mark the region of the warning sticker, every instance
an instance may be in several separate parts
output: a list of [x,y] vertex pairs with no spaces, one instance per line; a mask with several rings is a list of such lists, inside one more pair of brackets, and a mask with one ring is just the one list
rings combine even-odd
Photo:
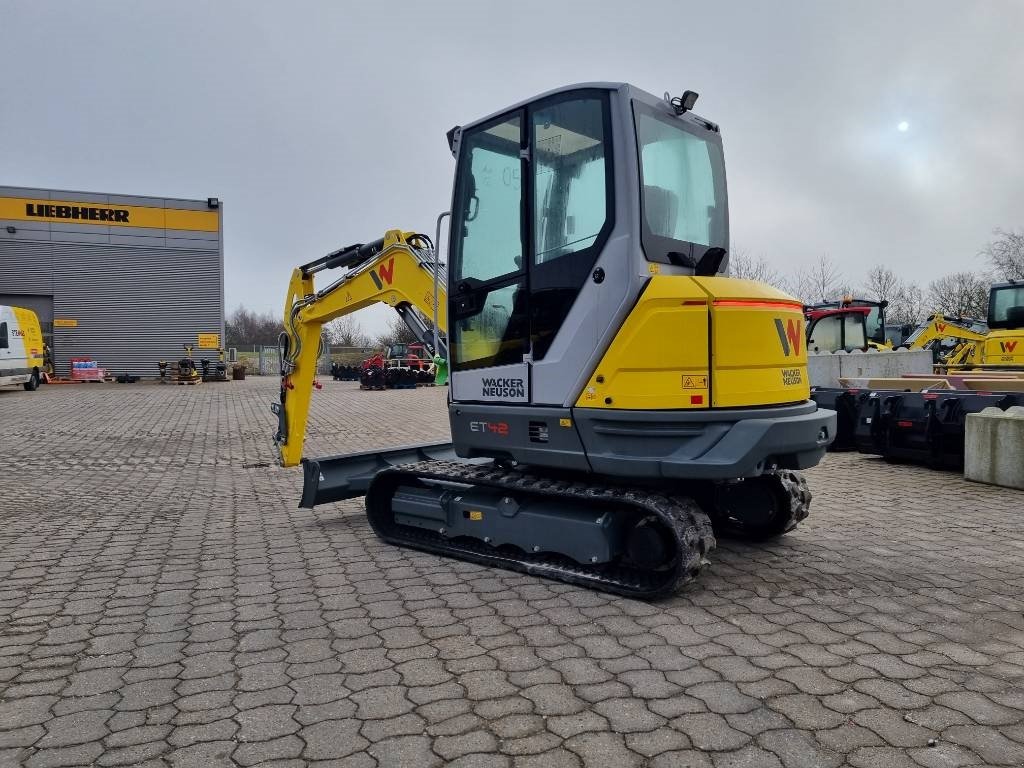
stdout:
[[707,389],[708,385],[708,377],[705,375],[684,375],[682,378],[682,389]]
[[483,517],[482,511],[476,510],[469,510],[469,519],[473,521],[482,521]]

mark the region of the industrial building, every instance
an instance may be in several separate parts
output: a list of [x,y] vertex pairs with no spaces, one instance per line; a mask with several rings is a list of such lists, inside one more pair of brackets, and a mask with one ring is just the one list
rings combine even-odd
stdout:
[[56,375],[67,376],[74,358],[91,358],[113,375],[157,376],[159,360],[175,361],[186,355],[185,345],[192,346],[195,359],[217,359],[224,336],[223,206],[217,198],[189,200],[0,186],[0,304],[28,307],[38,314]]

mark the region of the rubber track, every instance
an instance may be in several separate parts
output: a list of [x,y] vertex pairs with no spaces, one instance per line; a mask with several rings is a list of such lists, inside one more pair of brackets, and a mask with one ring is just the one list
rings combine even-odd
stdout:
[[788,501],[788,518],[781,529],[780,534],[793,530],[799,522],[805,519],[809,513],[812,495],[805,477],[800,473],[790,470],[776,470],[771,473],[775,476],[781,485],[784,496]]
[[[705,556],[717,546],[710,519],[691,498],[660,495],[637,487],[585,482],[575,482],[489,465],[473,465],[441,461],[425,461],[382,471],[375,477],[366,497],[367,514],[371,525],[379,537],[390,543],[490,566],[513,570],[632,598],[651,599],[669,595],[695,579],[707,562]],[[391,501],[398,486],[413,484],[419,480],[436,481],[487,487],[503,491],[633,508],[645,516],[655,515],[671,531],[678,555],[671,566],[663,570],[651,571],[620,564],[581,565],[565,557],[549,553],[527,554],[509,554],[469,538],[448,539],[435,532],[394,524]]]

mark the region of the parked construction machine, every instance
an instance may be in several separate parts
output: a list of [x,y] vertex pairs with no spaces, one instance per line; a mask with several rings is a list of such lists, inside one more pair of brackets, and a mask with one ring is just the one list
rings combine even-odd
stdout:
[[896,346],[887,334],[886,311],[889,302],[885,300],[880,301],[871,299],[857,298],[851,295],[846,295],[838,300],[810,305],[806,308],[808,311],[854,309],[865,310],[865,327],[869,347],[881,350]]
[[1024,370],[1024,281],[1010,281],[993,285],[990,289],[986,331],[970,327],[967,323],[951,320],[938,313],[932,315],[906,340],[905,345],[911,349],[925,349],[942,340],[952,340],[956,343],[938,362],[948,370],[978,369],[983,370]]
[[870,347],[867,332],[867,320],[871,312],[870,308],[862,306],[846,307],[825,307],[816,305],[803,308],[807,325],[806,335],[808,351],[821,352],[853,351],[857,350],[865,351]]
[[[364,495],[370,526],[386,542],[643,599],[667,594],[696,577],[721,532],[762,540],[786,532],[808,513],[811,494],[799,470],[818,463],[835,431],[835,415],[809,400],[803,309],[799,301],[765,284],[719,276],[727,266],[728,212],[721,136],[718,125],[691,112],[697,93],[661,99],[629,85],[602,83],[560,88],[450,131],[447,138],[456,162],[446,278],[429,237],[392,229],[380,240],[343,249],[294,270],[286,300],[277,440],[285,467],[300,462],[322,324],[374,301],[419,308],[447,338],[450,369],[449,412],[452,442],[304,461],[303,507]],[[326,288],[314,288],[314,275],[335,266],[350,270]]]

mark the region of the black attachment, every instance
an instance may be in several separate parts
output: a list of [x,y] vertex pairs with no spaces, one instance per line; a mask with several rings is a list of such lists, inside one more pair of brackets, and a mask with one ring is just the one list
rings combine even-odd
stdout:
[[695,276],[714,276],[720,271],[722,263],[727,253],[726,249],[715,246],[707,249],[696,264],[695,269]]
[[699,96],[696,91],[686,90],[681,97],[675,97],[670,99],[670,103],[677,115],[681,115],[688,111],[692,110]]
[[343,267],[352,268],[373,257],[382,250],[384,243],[384,238],[379,239],[365,244],[359,243],[335,250],[321,258],[305,264],[300,267],[305,276],[322,270]]

